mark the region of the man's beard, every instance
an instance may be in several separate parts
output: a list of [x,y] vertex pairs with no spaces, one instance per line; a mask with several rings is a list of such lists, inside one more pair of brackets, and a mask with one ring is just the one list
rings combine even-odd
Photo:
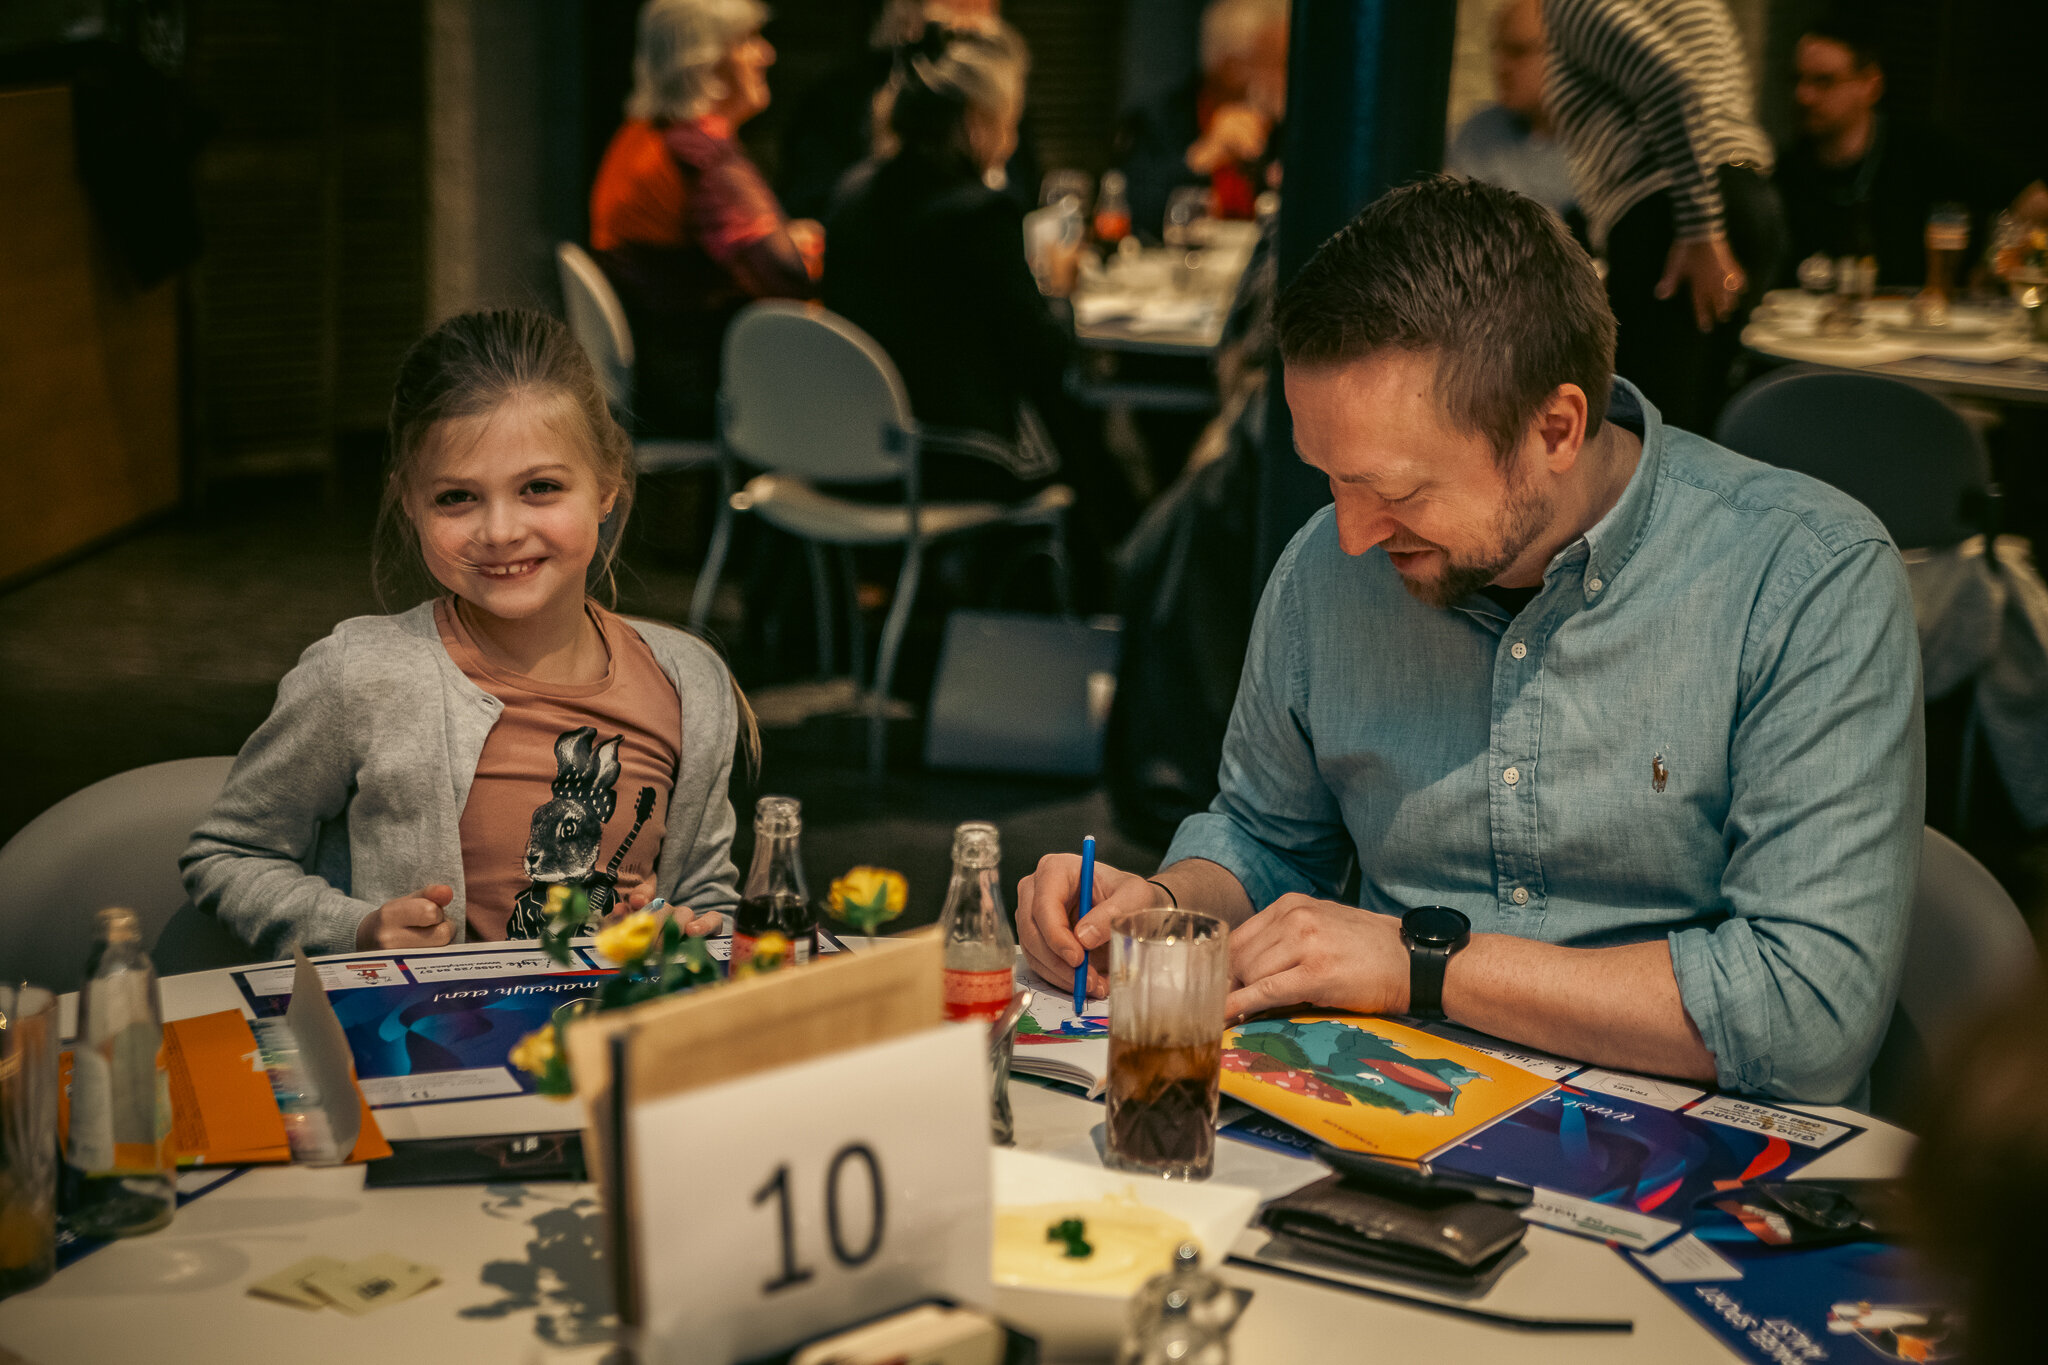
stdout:
[[1478,558],[1460,559],[1438,544],[1423,542],[1421,547],[1436,550],[1446,567],[1433,579],[1419,581],[1400,574],[1403,586],[1413,597],[1433,607],[1446,610],[1490,584],[1519,559],[1550,519],[1551,504],[1537,493],[1532,482],[1514,476],[1497,522],[1493,548]]

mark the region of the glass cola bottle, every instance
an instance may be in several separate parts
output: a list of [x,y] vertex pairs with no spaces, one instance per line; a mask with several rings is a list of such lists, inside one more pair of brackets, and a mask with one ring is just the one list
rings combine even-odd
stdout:
[[940,932],[945,952],[944,1005],[948,1019],[994,1021],[1006,1011],[1014,990],[1015,941],[1003,898],[999,874],[1000,842],[995,825],[971,821],[957,826],[952,850],[953,870],[940,920]]
[[758,799],[755,818],[756,839],[751,865],[735,916],[731,964],[736,969],[752,957],[758,940],[772,932],[788,940],[791,964],[800,964],[816,958],[819,940],[817,911],[809,896],[799,848],[802,827],[801,804],[796,798],[772,795]]

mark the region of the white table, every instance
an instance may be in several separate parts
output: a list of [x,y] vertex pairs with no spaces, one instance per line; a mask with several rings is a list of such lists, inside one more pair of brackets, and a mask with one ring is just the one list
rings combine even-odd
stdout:
[[1898,378],[1938,393],[2030,405],[2048,405],[2048,345],[2030,341],[2014,311],[1958,305],[1955,316],[1969,334],[1946,337],[1902,330],[1910,321],[1910,306],[1902,299],[1880,299],[1866,305],[1864,325],[1853,337],[1820,336],[1814,324],[1826,300],[1783,289],[1766,295],[1742,334],[1747,348],[1776,358],[1847,370],[1858,370]]
[[[258,1167],[192,1202],[165,1231],[95,1251],[34,1291],[0,1303],[0,1344],[32,1365],[217,1365],[238,1362],[338,1365],[599,1360],[608,1343],[601,1324],[610,1297],[590,1249],[602,1242],[602,1216],[594,1187],[568,1184],[365,1190],[361,1168]],[[1233,1359],[1243,1365],[1372,1358],[1575,1365],[1654,1360],[1660,1365],[1723,1365],[1736,1358],[1649,1282],[1602,1244],[1531,1226],[1526,1256],[1478,1306],[1529,1315],[1633,1318],[1633,1334],[1541,1334],[1512,1331],[1232,1265],[1224,1275],[1255,1295],[1233,1336]],[[312,1254],[354,1259],[389,1249],[444,1269],[441,1286],[362,1319],[295,1309],[246,1296],[247,1284]],[[1019,1081],[1012,1088],[1020,1149],[1091,1160],[1101,1105]],[[1898,1172],[1911,1137],[1868,1116],[1815,1107],[1870,1129],[1806,1169],[1813,1176],[1883,1176]],[[1219,1149],[1217,1178],[1278,1193],[1322,1174],[1321,1167],[1264,1149],[1226,1141]],[[166,1012],[175,1017],[230,1007],[240,999],[226,972],[166,979]],[[536,1303],[524,1303],[503,1287],[522,1280],[537,1282]],[[576,1110],[557,1106],[555,1127],[573,1126]]]

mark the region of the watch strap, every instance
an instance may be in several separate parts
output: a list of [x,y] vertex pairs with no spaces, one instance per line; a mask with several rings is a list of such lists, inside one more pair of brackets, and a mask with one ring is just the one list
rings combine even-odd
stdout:
[[1449,948],[1412,944],[1408,945],[1410,964],[1410,1000],[1407,1012],[1411,1017],[1440,1022],[1446,1018],[1442,1008],[1442,991],[1446,967],[1450,954]]

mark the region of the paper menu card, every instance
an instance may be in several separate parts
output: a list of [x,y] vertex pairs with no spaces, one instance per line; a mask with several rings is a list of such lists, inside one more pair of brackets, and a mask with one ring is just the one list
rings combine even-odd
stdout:
[[1468,1047],[1381,1018],[1337,1013],[1310,1013],[1287,1018],[1254,1019],[1225,1032],[1221,1091],[1338,1148],[1397,1159],[1425,1160],[1552,1089],[1554,1083]]

